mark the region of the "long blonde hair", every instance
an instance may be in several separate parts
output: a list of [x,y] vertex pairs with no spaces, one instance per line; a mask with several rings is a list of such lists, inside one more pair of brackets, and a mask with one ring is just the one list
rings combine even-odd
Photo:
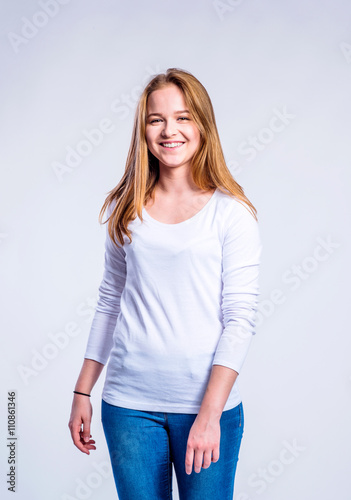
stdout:
[[223,153],[217,128],[212,104],[209,96],[203,85],[189,72],[176,68],[170,68],[164,73],[156,74],[146,86],[140,97],[135,114],[132,136],[123,176],[116,187],[109,191],[99,215],[99,222],[102,223],[103,214],[112,202],[116,201],[110,216],[104,223],[108,222],[108,232],[113,242],[118,246],[115,237],[122,246],[124,244],[123,233],[132,241],[131,232],[128,228],[128,224],[138,216],[142,222],[142,209],[147,200],[153,197],[153,193],[159,178],[159,171],[158,160],[148,149],[146,139],[146,122],[148,97],[154,91],[174,83],[182,92],[190,113],[200,132],[200,145],[198,150],[192,158],[191,169],[194,183],[202,190],[210,190],[217,188],[227,194],[234,196],[248,206],[253,216],[257,221],[257,211],[245,195],[243,189],[234,179],[226,164]]

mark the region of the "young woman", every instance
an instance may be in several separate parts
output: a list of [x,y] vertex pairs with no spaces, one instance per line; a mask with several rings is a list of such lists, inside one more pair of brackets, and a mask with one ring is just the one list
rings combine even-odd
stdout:
[[75,387],[69,426],[74,444],[85,454],[96,448],[90,433],[92,410],[89,396],[104,366],[108,362],[101,404],[102,423],[108,447],[119,500],[168,500],[172,498],[172,462],[175,468],[180,500],[232,500],[236,468],[244,427],[243,407],[236,380],[246,357],[254,331],[259,288],[258,281],[260,258],[262,248],[255,209],[226,166],[210,99],[203,85],[189,72],[173,68],[156,76],[148,83],[139,100],[124,175],[116,187],[108,193],[98,220],[107,210],[104,275],[99,290],[99,298],[88,341],[82,368]]

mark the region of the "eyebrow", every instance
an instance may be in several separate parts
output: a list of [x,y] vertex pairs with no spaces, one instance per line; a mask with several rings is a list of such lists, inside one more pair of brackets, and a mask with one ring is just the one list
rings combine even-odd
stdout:
[[[178,114],[187,113],[191,114],[190,113],[189,110],[178,110],[180,111],[175,111],[174,114]],[[160,113],[151,113],[147,115],[147,119],[148,118],[152,116],[162,116],[162,114]]]

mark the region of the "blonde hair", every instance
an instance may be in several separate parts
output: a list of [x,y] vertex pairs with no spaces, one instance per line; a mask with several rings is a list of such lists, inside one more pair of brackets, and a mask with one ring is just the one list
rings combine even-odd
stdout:
[[146,123],[148,98],[152,92],[172,84],[176,85],[182,92],[190,113],[200,132],[200,144],[199,148],[192,158],[191,169],[194,183],[202,190],[210,190],[217,188],[223,192],[233,196],[248,206],[253,216],[257,221],[257,211],[245,195],[243,189],[234,179],[226,164],[223,153],[217,128],[212,104],[209,96],[203,85],[189,72],[176,68],[170,68],[164,73],[156,74],[146,86],[140,97],[135,114],[132,136],[123,176],[116,187],[109,191],[99,215],[99,222],[102,223],[103,214],[112,202],[116,201],[110,216],[104,223],[108,222],[108,231],[111,238],[116,245],[115,236],[121,245],[124,245],[123,232],[132,243],[131,232],[128,228],[128,224],[138,216],[142,222],[142,210],[144,205],[149,198],[153,198],[153,193],[159,178],[159,171],[158,160],[148,149],[146,138]]

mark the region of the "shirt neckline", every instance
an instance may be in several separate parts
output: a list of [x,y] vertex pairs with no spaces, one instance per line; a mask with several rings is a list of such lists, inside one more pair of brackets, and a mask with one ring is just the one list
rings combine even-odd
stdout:
[[144,206],[143,205],[142,211],[143,217],[156,225],[164,227],[177,227],[181,226],[186,225],[192,222],[200,216],[213,202],[218,191],[218,190],[217,186],[216,188],[209,200],[206,203],[198,212],[191,217],[181,222],[177,223],[165,223],[157,220],[150,216],[148,212],[146,210]]

